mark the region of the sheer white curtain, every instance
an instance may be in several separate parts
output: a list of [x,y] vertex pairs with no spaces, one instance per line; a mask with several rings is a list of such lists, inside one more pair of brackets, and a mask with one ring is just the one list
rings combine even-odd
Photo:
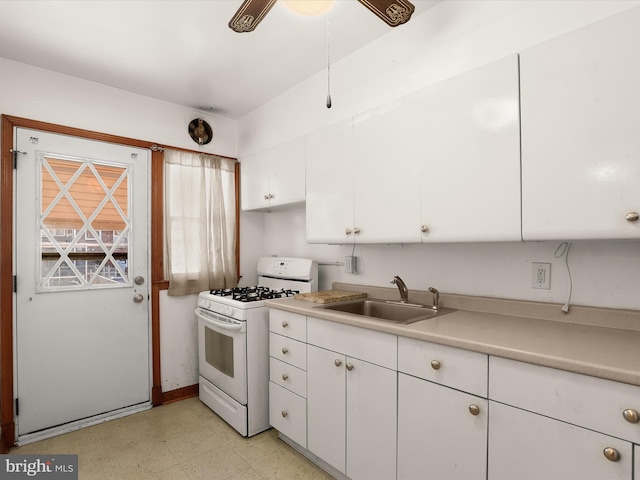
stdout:
[[218,288],[229,288],[237,285],[236,257],[236,224],[235,161],[211,155],[166,149],[164,153],[165,167],[165,259],[166,277],[169,281],[168,295],[183,295]]

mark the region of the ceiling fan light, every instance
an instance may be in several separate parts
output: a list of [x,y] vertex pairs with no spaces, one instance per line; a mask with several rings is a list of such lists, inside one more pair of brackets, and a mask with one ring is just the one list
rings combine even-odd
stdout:
[[296,14],[304,16],[321,16],[328,12],[334,7],[336,0],[280,0],[284,7]]

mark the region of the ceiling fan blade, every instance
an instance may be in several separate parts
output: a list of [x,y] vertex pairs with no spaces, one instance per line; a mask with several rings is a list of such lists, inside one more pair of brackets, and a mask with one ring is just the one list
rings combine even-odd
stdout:
[[270,10],[277,0],[245,0],[233,17],[229,23],[229,27],[236,32],[240,33],[253,31]]
[[386,23],[390,26],[394,27],[407,22],[410,18],[415,9],[414,5],[407,0],[357,0]]

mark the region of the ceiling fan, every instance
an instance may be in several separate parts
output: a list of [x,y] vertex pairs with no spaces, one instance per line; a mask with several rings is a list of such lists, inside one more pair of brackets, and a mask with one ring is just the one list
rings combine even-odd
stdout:
[[[277,0],[245,0],[242,4],[229,23],[229,27],[237,33],[252,32],[268,13]],[[414,5],[408,0],[357,0],[363,5],[390,26],[394,27],[407,22],[410,18],[415,9]]]

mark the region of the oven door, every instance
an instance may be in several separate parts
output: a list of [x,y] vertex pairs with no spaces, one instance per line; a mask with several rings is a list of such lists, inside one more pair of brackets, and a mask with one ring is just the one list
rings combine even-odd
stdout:
[[246,322],[240,321],[198,308],[196,312],[198,320],[199,365],[200,375],[219,388],[243,405],[247,404],[246,338]]

